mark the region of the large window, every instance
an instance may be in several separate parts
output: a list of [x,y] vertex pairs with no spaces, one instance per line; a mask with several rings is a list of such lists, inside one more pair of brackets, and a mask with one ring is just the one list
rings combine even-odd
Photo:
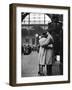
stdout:
[[[35,30],[34,26],[37,25],[38,26],[43,30],[47,30],[48,28],[48,24],[49,22],[50,24],[51,20],[48,15],[39,13],[28,13],[30,14],[26,15],[22,21],[22,28],[28,30]],[[27,13],[22,13],[22,15],[25,14]]]
[[49,24],[47,23],[51,22],[51,20],[46,14],[36,13],[31,13],[25,17],[25,20],[24,18],[22,24]]

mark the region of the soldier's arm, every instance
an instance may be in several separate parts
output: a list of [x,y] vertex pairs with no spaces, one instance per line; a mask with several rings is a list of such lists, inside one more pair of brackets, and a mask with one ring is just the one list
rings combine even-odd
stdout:
[[50,42],[50,40],[51,38],[49,34],[48,36],[41,44],[40,42],[40,46],[45,46],[49,44]]

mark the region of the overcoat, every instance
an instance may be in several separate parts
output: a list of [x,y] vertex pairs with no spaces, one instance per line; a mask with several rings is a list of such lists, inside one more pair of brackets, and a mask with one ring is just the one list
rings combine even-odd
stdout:
[[[40,47],[39,52],[39,64],[43,65],[48,64],[46,65],[51,65],[52,64],[54,60],[53,61],[54,57],[53,59],[54,55],[53,50],[53,42],[54,42],[52,37],[48,32],[48,36],[49,37],[45,38],[44,37],[39,40]],[[46,44],[48,48],[44,48],[43,46],[45,45],[46,47]],[[51,42],[51,43],[50,44],[50,42]]]

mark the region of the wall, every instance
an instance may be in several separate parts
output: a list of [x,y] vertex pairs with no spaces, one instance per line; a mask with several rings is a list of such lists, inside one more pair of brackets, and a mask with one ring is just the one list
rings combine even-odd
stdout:
[[[34,4],[32,3],[36,4],[40,4],[51,5],[55,5],[59,6],[57,5],[64,6],[70,6],[71,8],[71,12],[72,10],[72,0],[0,0],[0,90],[25,90],[23,89],[28,90],[28,89],[31,90],[36,90],[38,89],[45,90],[43,89],[48,90],[46,89],[51,90],[55,89],[53,90],[59,90],[57,89],[61,90],[65,90],[63,89],[67,90],[71,90],[72,88],[72,82],[70,84],[64,84],[50,85],[36,86],[21,87],[12,87],[8,85],[9,79],[9,4],[12,3],[27,3],[31,4],[29,3]],[[71,69],[72,67],[72,61],[71,63]],[[72,11],[71,13],[71,18],[72,16]],[[72,79],[71,77],[71,82],[72,80]],[[72,22],[72,17],[71,20]],[[72,30],[72,25],[71,28]],[[72,71],[71,74],[72,76]],[[72,31],[71,32],[72,34]],[[72,39],[72,36],[71,37]]]

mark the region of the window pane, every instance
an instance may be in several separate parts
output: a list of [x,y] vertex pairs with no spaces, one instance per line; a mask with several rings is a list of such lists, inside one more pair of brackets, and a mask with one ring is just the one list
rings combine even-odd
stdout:
[[26,16],[23,20],[22,24],[47,24],[52,21],[51,20],[46,14],[37,13],[30,13],[30,14]]

